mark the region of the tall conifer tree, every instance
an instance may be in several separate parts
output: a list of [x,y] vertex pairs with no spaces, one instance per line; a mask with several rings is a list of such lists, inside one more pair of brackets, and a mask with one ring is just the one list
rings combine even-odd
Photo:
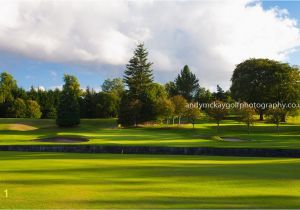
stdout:
[[187,65],[186,64],[182,70],[175,80],[175,84],[179,95],[182,95],[186,100],[191,101],[193,100],[199,88],[199,81],[196,76],[196,75],[192,73]]
[[135,49],[133,57],[129,60],[129,64],[126,65],[126,68],[124,77],[124,81],[128,88],[129,94],[135,98],[137,99],[146,89],[149,85],[153,83],[153,73],[151,68],[152,64],[152,63],[148,61],[148,53],[146,49],[144,48],[144,44],[138,44],[136,49]]

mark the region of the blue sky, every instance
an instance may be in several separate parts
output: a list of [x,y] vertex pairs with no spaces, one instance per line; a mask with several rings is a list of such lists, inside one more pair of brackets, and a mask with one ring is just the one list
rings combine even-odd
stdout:
[[[102,3],[97,7],[90,2],[91,5],[79,1],[80,15],[74,12],[64,12],[70,2],[54,4],[41,4],[37,6],[30,3],[22,7],[9,3],[1,7],[8,10],[0,11],[0,29],[6,33],[0,34],[0,71],[6,71],[12,74],[18,82],[19,85],[28,90],[32,84],[35,87],[42,86],[46,88],[53,88],[62,85],[62,78],[65,73],[77,76],[83,88],[87,86],[99,89],[104,79],[111,77],[122,76],[126,61],[131,55],[135,44],[140,41],[144,41],[146,46],[149,50],[151,60],[154,64],[155,81],[162,82],[173,80],[184,64],[188,64],[200,79],[200,85],[212,89],[218,84],[227,89],[230,84],[229,80],[235,64],[249,57],[267,57],[287,61],[292,64],[300,65],[300,49],[283,57],[281,52],[287,52],[300,46],[300,34],[297,30],[298,26],[289,26],[287,21],[283,22],[272,13],[271,17],[266,11],[276,6],[280,9],[287,9],[289,13],[287,20],[295,19],[300,22],[300,1],[262,1],[263,12],[260,5],[245,9],[243,5],[231,3],[233,5],[212,3],[212,5],[192,1],[187,3],[174,1],[143,5],[133,2],[128,4],[116,3],[112,5]],[[265,37],[266,41],[270,38],[275,40],[263,46],[261,42],[253,42],[253,37]],[[31,18],[20,19],[20,17],[26,17],[28,10]],[[259,31],[255,32],[257,23],[257,28],[263,28],[263,33]],[[261,23],[266,24],[270,21],[270,29]],[[240,19],[244,24],[239,23],[236,19]],[[272,46],[278,40],[279,45]],[[95,25],[92,21],[101,22]],[[116,19],[116,13],[121,17]],[[253,43],[249,45],[244,44],[248,42]],[[244,28],[247,23],[250,27]],[[14,15],[8,17],[7,13]],[[56,12],[51,14],[51,9]],[[232,13],[232,18],[227,15]],[[155,11],[156,16],[152,16]]]
[[89,68],[91,67],[83,67],[79,65],[74,64],[70,64],[58,62],[41,61],[36,59],[32,59],[24,56],[13,54],[14,53],[0,52],[0,68],[7,72],[11,73],[18,82],[18,85],[28,90],[31,86],[38,87],[45,87],[46,89],[53,88],[51,89],[61,86],[63,83],[62,79],[64,74],[70,74],[74,75],[78,78],[80,82],[82,87],[89,86],[99,90],[101,83],[108,77],[101,72],[90,71]]
[[[288,10],[290,16],[298,21],[298,25],[300,25],[300,1],[296,1],[295,0],[291,1],[264,1],[263,4],[264,8],[268,9],[274,7],[284,8]],[[300,49],[290,55],[288,61],[290,63],[296,65],[300,65]]]

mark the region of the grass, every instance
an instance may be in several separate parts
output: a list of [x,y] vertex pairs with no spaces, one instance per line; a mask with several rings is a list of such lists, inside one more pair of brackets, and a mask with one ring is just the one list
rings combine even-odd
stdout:
[[[300,120],[294,117],[290,122],[280,126],[280,133],[277,134],[275,126],[271,124],[257,122],[248,135],[245,124],[230,120],[223,121],[221,126],[220,133],[216,133],[215,123],[211,122],[203,122],[196,124],[196,129],[193,130],[191,125],[175,126],[149,126],[138,128],[134,128],[122,129],[117,127],[115,119],[105,119],[83,120],[80,126],[72,128],[59,128],[55,126],[54,120],[9,119],[0,119],[0,145],[46,144],[54,144],[52,143],[43,143],[32,140],[40,138],[44,138],[56,136],[78,136],[87,137],[90,141],[82,144],[120,145],[162,146],[189,147],[234,147],[257,148],[300,148]],[[218,140],[218,136],[230,137],[234,137],[242,139],[249,139],[252,141],[238,142],[226,142]]]
[[[143,155],[121,155],[99,154],[45,153],[0,152],[0,208],[44,208],[48,209],[57,208],[124,208],[138,209],[143,208],[265,208],[300,208],[300,159],[252,158],[214,157]],[[8,189],[8,198],[5,198],[4,189]]]
[[[286,158],[258,158],[194,156],[148,155],[94,154],[50,153],[0,152],[0,208],[30,208],[49,209],[54,208],[67,209],[82,208],[86,209],[97,208],[126,208],[135,209],[150,208],[154,209],[163,208],[261,208],[300,208],[300,159]],[[220,133],[216,133],[215,123],[209,122],[199,122],[193,130],[191,125],[173,126],[150,126],[122,129],[117,127],[115,119],[107,119],[83,120],[80,126],[72,128],[57,128],[53,120],[7,119],[0,119],[0,145],[59,144],[33,141],[36,139],[57,136],[77,136],[86,137],[91,140],[86,144],[117,145],[180,146],[187,147],[191,146],[265,148],[300,148],[300,128],[298,119],[294,118],[280,127],[280,133],[276,134],[276,129],[273,125],[265,123],[256,123],[249,135],[244,125],[235,121],[227,120],[222,123]],[[241,142],[225,142],[220,137],[233,137],[252,140]],[[6,188],[8,192],[8,198],[4,197]]]

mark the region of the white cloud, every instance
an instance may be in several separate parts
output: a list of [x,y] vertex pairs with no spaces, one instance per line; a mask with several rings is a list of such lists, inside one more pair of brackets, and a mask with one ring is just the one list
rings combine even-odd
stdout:
[[45,91],[46,90],[44,86],[40,86],[33,88],[37,91],[40,90],[41,91]]
[[[267,57],[273,59],[286,60],[291,52],[300,45],[300,33],[295,20],[289,18],[287,10],[276,8],[269,10],[264,10],[260,2],[248,0],[234,1],[140,1],[62,1],[18,1],[1,1],[0,14],[0,50],[16,53],[37,59],[58,62],[86,63],[90,65],[117,66],[126,64],[136,43],[143,40],[150,52],[150,57],[154,64],[156,75],[168,73],[173,76],[181,69],[184,64],[188,64],[200,79],[201,84],[210,87],[220,84],[228,87],[229,81],[234,65],[250,57]],[[159,76],[156,80],[163,80]],[[167,78],[172,81],[175,78]]]
[[57,89],[62,90],[63,86],[64,85],[58,85],[56,86],[52,86],[47,89],[52,90],[53,90]]

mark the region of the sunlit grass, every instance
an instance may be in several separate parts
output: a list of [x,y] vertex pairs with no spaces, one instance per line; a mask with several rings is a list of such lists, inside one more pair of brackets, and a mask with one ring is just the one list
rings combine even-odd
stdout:
[[[91,141],[79,144],[123,145],[161,146],[198,147],[236,147],[259,148],[300,148],[300,123],[294,120],[280,126],[280,131],[278,134],[274,125],[263,122],[256,122],[251,128],[250,134],[248,134],[246,126],[243,123],[231,120],[226,120],[221,123],[220,132],[218,133],[214,122],[206,121],[202,122],[200,120],[193,130],[191,124],[178,125],[158,125],[144,126],[137,128],[129,128],[123,129],[118,127],[115,119],[93,119],[91,120],[83,119],[80,126],[71,128],[57,128],[54,120],[7,119],[0,119],[0,144],[4,145],[13,144],[54,144],[52,143],[43,143],[34,141],[35,139],[56,136],[82,136],[87,138]],[[250,140],[246,142],[227,142],[214,140],[216,136],[227,137],[232,137]]]
[[[252,158],[214,157],[143,155],[76,154],[0,152],[0,208],[86,208],[177,208],[300,208],[300,159],[292,159]],[[8,198],[4,198],[4,189],[8,189]]]

